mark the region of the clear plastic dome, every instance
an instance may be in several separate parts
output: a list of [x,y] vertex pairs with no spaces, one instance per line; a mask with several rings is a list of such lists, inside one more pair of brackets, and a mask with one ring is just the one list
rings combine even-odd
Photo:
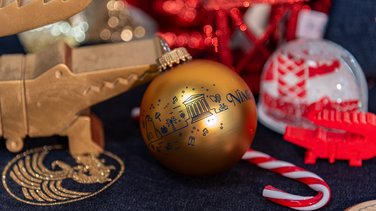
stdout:
[[318,101],[325,99],[337,109],[342,111],[355,110],[367,111],[368,98],[367,85],[363,71],[354,57],[346,50],[340,46],[332,42],[324,40],[296,40],[288,43],[281,47],[270,57],[263,70],[258,108],[259,118],[262,124],[279,133],[284,133],[286,125],[305,126],[311,125],[303,116],[306,111],[308,106]]

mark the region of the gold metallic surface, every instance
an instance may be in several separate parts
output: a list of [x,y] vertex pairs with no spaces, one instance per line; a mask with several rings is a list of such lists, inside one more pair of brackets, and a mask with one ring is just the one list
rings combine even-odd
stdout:
[[93,105],[125,92],[133,87],[147,82],[160,73],[156,60],[162,55],[163,47],[159,38],[124,43],[101,45],[72,49],[62,43],[51,47],[37,54],[19,55],[5,55],[0,58],[0,93],[1,97],[0,114],[0,135],[6,139],[7,149],[12,152],[19,152],[23,147],[23,140],[26,136],[33,137],[42,137],[55,135],[68,136],[71,154],[102,153],[104,141],[100,122],[90,115],[89,108]]
[[144,95],[141,107],[140,124],[142,135],[146,145],[153,155],[163,164],[174,171],[190,175],[210,175],[227,169],[239,161],[253,140],[256,129],[257,121],[255,101],[249,88],[239,76],[223,65],[211,61],[197,60],[180,65],[161,75],[152,82]]
[[160,69],[162,70],[166,70],[171,68],[182,63],[192,59],[191,55],[188,52],[185,48],[181,47],[182,48],[177,48],[162,55],[157,61]]
[[[57,145],[33,149],[18,155],[7,164],[2,174],[2,182],[4,187],[11,196],[20,201],[28,204],[37,205],[48,206],[69,203],[85,199],[96,195],[109,187],[120,178],[124,171],[124,164],[119,157],[109,152],[105,152],[100,155],[82,155],[73,157],[75,161],[75,165],[71,165],[63,160],[56,160],[50,163],[50,168],[44,165],[47,155],[51,152],[64,151],[62,146]],[[88,191],[84,192],[78,190],[83,190],[91,185],[97,185],[96,191]],[[63,186],[70,182],[64,183],[64,181],[73,181],[75,185],[68,188]],[[117,167],[111,165],[107,165],[108,159],[115,163]],[[77,191],[72,190],[74,187]],[[64,156],[65,158],[70,156]]]
[[0,0],[0,37],[18,33],[62,20],[72,16],[86,8],[90,4],[92,0],[22,0]]

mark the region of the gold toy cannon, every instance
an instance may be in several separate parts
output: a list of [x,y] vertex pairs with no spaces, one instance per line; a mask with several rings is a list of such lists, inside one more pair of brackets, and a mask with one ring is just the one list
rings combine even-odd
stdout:
[[37,54],[23,55],[3,55],[0,59],[0,133],[6,140],[6,148],[12,152],[17,152],[23,149],[23,140],[26,136],[33,137],[42,137],[55,135],[68,136],[70,153],[74,154],[99,153],[103,151],[103,142],[102,129],[97,120],[90,115],[89,108],[93,105],[122,93],[137,85],[149,81],[159,73],[156,61],[163,53],[164,45],[159,38],[118,44],[110,44],[72,49],[61,43]]

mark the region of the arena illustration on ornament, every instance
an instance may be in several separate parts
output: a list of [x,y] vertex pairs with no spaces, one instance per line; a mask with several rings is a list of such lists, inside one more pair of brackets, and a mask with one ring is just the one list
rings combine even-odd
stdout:
[[[142,126],[146,130],[148,143],[151,149],[158,152],[167,152],[172,150],[177,151],[182,143],[192,147],[196,145],[197,136],[205,136],[210,135],[211,128],[217,127],[222,130],[223,130],[225,126],[221,120],[223,119],[221,114],[229,109],[249,100],[253,98],[250,90],[236,90],[223,96],[217,93],[212,93],[209,88],[203,87],[200,88],[199,94],[190,94],[190,91],[197,93],[197,88],[187,86],[180,91],[179,95],[174,96],[169,102],[162,102],[159,98],[156,103],[151,104],[149,108],[154,114],[154,116],[147,115],[141,122]],[[164,143],[162,138],[168,136],[174,136],[173,141]],[[182,129],[188,129],[189,126],[190,136],[183,137]],[[157,121],[160,123],[163,122],[163,126],[157,129],[155,122]],[[211,85],[215,88],[215,83]]]

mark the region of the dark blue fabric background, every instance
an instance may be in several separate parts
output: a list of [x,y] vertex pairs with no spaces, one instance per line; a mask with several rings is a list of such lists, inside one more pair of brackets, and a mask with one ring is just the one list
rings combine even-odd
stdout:
[[[262,198],[261,193],[264,186],[270,184],[289,192],[304,195],[315,194],[310,189],[303,185],[264,170],[244,162],[240,162],[227,172],[210,177],[201,178],[178,175],[164,168],[154,159],[148,153],[140,135],[138,125],[133,122],[130,117],[131,109],[139,105],[145,86],[143,86],[92,108],[104,122],[107,142],[106,149],[116,154],[125,162],[126,168],[125,173],[118,182],[102,193],[92,198],[80,202],[52,207],[37,207],[24,204],[13,199],[4,189],[0,187],[0,209],[23,209],[27,210],[42,209],[69,210],[173,210],[288,210]],[[365,161],[362,168],[349,167],[347,162],[339,161],[332,165],[325,160],[319,160],[316,165],[307,165],[303,164],[304,150],[289,143],[283,141],[282,136],[271,131],[263,126],[259,125],[253,148],[267,153],[277,158],[291,162],[316,173],[326,180],[331,187],[333,192],[332,202],[322,210],[341,210],[357,203],[369,200],[376,199],[376,159]],[[355,56],[369,75],[375,75],[376,54],[375,43],[376,36],[375,31],[376,1],[336,0],[334,4],[328,31],[327,37],[349,49]],[[22,48],[15,37],[0,38],[0,53],[22,52]],[[40,139],[26,140],[26,148],[32,148],[38,145],[50,144],[50,141],[62,143],[66,140],[58,138],[52,138],[48,141]],[[5,150],[4,141],[0,146],[0,171],[14,155]],[[370,90],[369,110],[376,113],[376,87],[372,86]]]
[[[210,177],[202,178],[188,177],[176,174],[162,167],[147,151],[139,132],[138,125],[133,122],[130,117],[131,108],[139,104],[141,98],[141,94],[145,87],[139,87],[130,92],[94,107],[94,112],[98,114],[105,124],[106,140],[107,140],[106,149],[118,155],[124,162],[126,166],[125,174],[111,187],[102,193],[92,198],[82,201],[64,205],[54,206],[54,210],[103,210],[239,210],[288,210],[262,198],[261,193],[264,186],[270,184],[289,192],[304,195],[315,194],[304,185],[295,182],[242,161],[226,172]],[[332,165],[325,160],[319,160],[316,165],[307,165],[303,164],[304,150],[289,143],[283,141],[282,136],[273,132],[260,124],[253,144],[253,148],[267,153],[277,158],[290,162],[314,172],[326,180],[333,190],[333,197],[331,202],[324,210],[341,210],[354,204],[367,200],[376,199],[376,159],[365,161],[362,168],[349,167],[347,162],[339,161]],[[39,209],[52,209],[49,207],[37,207],[23,204],[13,199],[4,189],[0,187],[0,210],[17,208],[30,210]],[[66,141],[56,138],[45,140],[37,139],[27,140],[26,147],[31,148],[54,142],[62,143]],[[6,151],[3,143],[0,147],[0,170],[2,170],[8,161],[12,159],[14,155]],[[376,112],[376,88],[373,88],[370,102],[373,112]]]
[[376,78],[376,0],[334,0],[331,14],[326,32],[326,38],[336,42],[351,52],[356,58],[362,67],[366,75]]

